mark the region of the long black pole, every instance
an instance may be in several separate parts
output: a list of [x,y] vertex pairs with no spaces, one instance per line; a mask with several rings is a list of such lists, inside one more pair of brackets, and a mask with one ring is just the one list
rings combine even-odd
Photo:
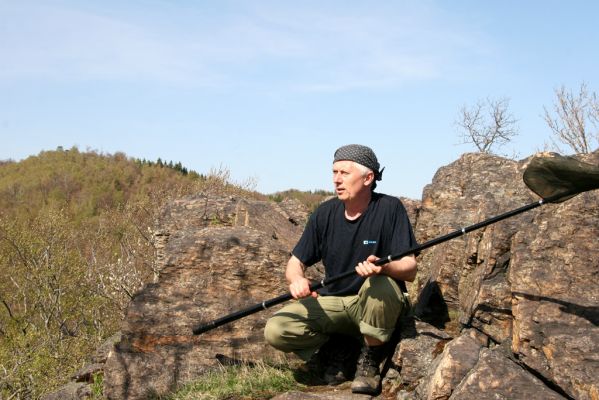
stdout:
[[[462,228],[450,233],[428,241],[396,255],[390,255],[384,258],[378,260],[373,264],[380,266],[408,255],[416,253],[470,232],[530,210],[540,206],[557,200],[564,196],[561,194],[532,203],[496,216],[475,224]],[[228,323],[292,299],[291,293],[286,293],[275,298],[267,300],[197,327],[193,329],[193,334],[198,335]],[[354,269],[351,271],[316,282],[310,285],[310,290],[315,291],[329,284],[351,276],[356,273]]]

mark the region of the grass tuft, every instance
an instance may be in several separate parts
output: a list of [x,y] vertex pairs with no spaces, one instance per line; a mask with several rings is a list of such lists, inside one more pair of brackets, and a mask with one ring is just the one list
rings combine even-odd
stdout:
[[260,362],[254,365],[223,366],[207,373],[193,382],[186,385],[164,400],[215,400],[250,399],[255,400],[268,399],[277,394],[293,390],[300,390],[305,387],[294,380],[293,369],[287,364],[271,364],[264,362]]

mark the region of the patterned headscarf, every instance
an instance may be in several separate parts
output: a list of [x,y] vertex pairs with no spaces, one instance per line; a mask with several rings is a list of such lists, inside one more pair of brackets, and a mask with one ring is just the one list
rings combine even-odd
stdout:
[[351,144],[340,147],[334,154],[334,162],[347,160],[356,162],[372,170],[375,176],[375,181],[380,181],[382,178],[383,169],[379,170],[380,166],[376,156],[373,150],[367,146],[355,144]]

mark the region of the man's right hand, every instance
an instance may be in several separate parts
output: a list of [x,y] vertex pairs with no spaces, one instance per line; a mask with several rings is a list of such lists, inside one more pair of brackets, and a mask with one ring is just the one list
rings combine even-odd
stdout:
[[317,293],[310,290],[310,281],[305,277],[304,273],[305,267],[298,258],[292,255],[288,262],[285,274],[286,278],[289,283],[289,291],[293,298],[298,299],[304,298],[309,296],[318,297]]
[[311,296],[316,298],[318,295],[318,293],[310,290],[310,282],[307,278],[299,277],[292,281],[289,286],[289,290],[291,294],[294,299],[299,299]]

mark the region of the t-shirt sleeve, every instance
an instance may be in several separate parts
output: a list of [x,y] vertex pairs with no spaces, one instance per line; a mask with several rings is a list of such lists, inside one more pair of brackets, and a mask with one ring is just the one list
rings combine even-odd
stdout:
[[317,229],[317,216],[314,212],[310,217],[300,239],[291,253],[300,260],[305,266],[310,266],[320,261],[322,256],[320,248],[320,242]]
[[[392,237],[392,247],[395,254],[399,254],[412,248],[418,246],[407,212],[400,200],[397,204],[395,223],[393,229],[394,233]],[[413,255],[418,256],[419,252]]]

